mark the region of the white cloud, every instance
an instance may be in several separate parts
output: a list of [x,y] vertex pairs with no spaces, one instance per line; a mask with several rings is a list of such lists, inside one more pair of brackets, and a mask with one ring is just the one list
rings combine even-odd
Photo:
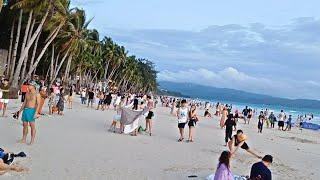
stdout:
[[239,71],[233,67],[229,67],[222,70],[216,72],[208,70],[203,68],[197,69],[189,69],[177,71],[171,71],[167,70],[161,71],[158,75],[158,81],[167,81],[185,83],[185,82],[208,86],[224,88],[230,88],[263,94],[267,94],[280,97],[301,98],[314,98],[313,94],[320,92],[320,84],[313,81],[294,81],[286,79],[280,79],[273,80],[262,77],[251,76]]
[[262,24],[257,23],[246,26],[233,24],[221,26],[211,26],[205,29],[198,31],[160,30],[123,30],[106,28],[107,34],[127,47],[130,52],[138,56],[147,58],[155,62],[159,72],[160,70],[159,78],[175,81],[206,83],[213,84],[220,87],[225,87],[245,90],[277,96],[299,98],[311,98],[320,99],[319,87],[320,81],[320,76],[319,72],[320,64],[320,20],[312,18],[299,18],[288,24],[275,27],[268,27]]

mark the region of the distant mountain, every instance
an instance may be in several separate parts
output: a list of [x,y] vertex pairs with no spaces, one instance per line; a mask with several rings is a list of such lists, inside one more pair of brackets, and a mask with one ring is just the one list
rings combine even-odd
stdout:
[[212,100],[225,101],[229,101],[243,103],[259,104],[272,105],[279,105],[287,107],[302,108],[320,109],[320,101],[316,100],[300,99],[296,99],[292,100],[292,99],[281,98],[265,95],[252,93],[239,90],[224,88],[219,88],[188,83],[179,83],[164,81],[160,81],[162,82],[158,82],[159,88],[164,89],[170,91],[179,92],[183,94],[192,98],[198,98]]
[[157,90],[157,94],[159,95],[168,96],[181,97],[190,98],[190,96],[187,96],[179,92],[171,91],[164,89],[158,88]]

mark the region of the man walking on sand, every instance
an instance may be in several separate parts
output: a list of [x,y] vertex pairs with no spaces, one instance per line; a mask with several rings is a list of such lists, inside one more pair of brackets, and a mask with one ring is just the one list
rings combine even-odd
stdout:
[[22,143],[26,143],[26,139],[28,132],[28,126],[32,127],[31,128],[31,140],[29,144],[30,145],[32,145],[34,142],[36,132],[35,125],[35,120],[38,116],[37,110],[39,105],[40,99],[40,94],[36,92],[35,87],[32,83],[28,87],[28,91],[26,95],[25,100],[23,104],[18,112],[19,112],[23,111],[22,115],[23,129],[23,136],[20,142]]
[[10,87],[9,85],[9,81],[8,79],[4,79],[3,82],[3,83],[0,87],[2,94],[2,98],[0,100],[1,103],[3,103],[3,112],[1,116],[4,117],[7,109],[7,106],[9,102],[9,91]]

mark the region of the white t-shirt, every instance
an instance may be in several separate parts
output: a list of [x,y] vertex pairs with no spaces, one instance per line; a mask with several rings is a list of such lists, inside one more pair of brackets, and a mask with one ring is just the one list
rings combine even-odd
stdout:
[[183,107],[179,108],[179,114],[178,123],[186,123],[188,119],[188,108],[187,107],[183,108],[181,108]]
[[279,121],[284,121],[285,115],[284,111],[283,113],[282,111],[279,115]]

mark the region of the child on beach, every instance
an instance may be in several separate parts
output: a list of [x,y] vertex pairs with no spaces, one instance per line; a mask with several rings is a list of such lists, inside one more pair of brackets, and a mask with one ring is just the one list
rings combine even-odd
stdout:
[[178,142],[182,142],[184,139],[184,132],[185,124],[187,123],[188,119],[188,111],[187,102],[184,98],[181,102],[181,106],[179,107],[177,115],[178,115],[178,125],[180,136],[179,140],[178,141]]
[[[118,122],[120,122],[121,116],[121,111],[124,103],[123,100],[122,100],[116,108],[116,115],[113,116],[113,121],[109,129],[109,130],[114,132],[115,134],[116,130],[116,126]],[[123,126],[120,124],[120,134],[123,130]]]
[[292,115],[289,115],[288,121],[286,122],[287,126],[286,125],[285,131],[288,131],[286,130],[290,131],[291,130],[292,122]]
[[188,114],[189,118],[188,127],[189,125],[189,136],[187,142],[193,142],[193,130],[195,127],[198,120],[198,118],[196,112],[196,106],[194,105],[192,105],[190,110]]
[[53,113],[53,108],[55,104],[55,96],[53,88],[50,88],[50,95],[48,97],[48,103],[49,111],[49,115],[52,115]]

